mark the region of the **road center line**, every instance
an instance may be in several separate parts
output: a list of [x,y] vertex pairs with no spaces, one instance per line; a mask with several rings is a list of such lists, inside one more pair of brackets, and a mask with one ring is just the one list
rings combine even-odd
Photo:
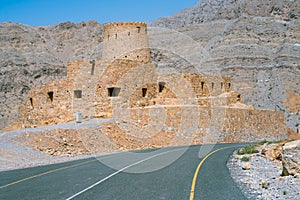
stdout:
[[113,173],[99,181],[88,187],[81,191],[66,199],[66,200],[70,200],[89,190],[103,182],[116,175],[129,168],[144,162],[158,156],[163,155],[168,153],[177,151],[182,150],[181,148],[179,149],[177,149],[164,152],[154,155],[139,161],[129,165]]
[[212,152],[211,152],[204,157],[201,161],[197,167],[196,171],[195,171],[193,179],[191,188],[190,193],[190,200],[194,200],[194,193],[196,184],[199,171],[201,167],[207,158],[219,151],[222,150],[230,148],[234,148],[232,147],[225,147],[218,149]]

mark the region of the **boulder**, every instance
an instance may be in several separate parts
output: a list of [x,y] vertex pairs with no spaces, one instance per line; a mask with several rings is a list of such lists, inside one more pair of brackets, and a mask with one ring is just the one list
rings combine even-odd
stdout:
[[277,144],[268,144],[266,143],[263,147],[261,152],[267,159],[271,161],[278,160],[282,160],[282,149],[283,143]]
[[[300,174],[300,140],[295,141],[286,143],[283,147],[283,156],[282,160],[283,168],[284,170],[283,175],[294,175]],[[299,177],[298,175],[297,177]]]

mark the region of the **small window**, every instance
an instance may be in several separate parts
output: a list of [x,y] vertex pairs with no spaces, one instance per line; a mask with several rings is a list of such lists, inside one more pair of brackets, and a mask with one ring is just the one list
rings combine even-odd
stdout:
[[205,83],[206,82],[201,82],[201,87],[202,91],[203,91]]
[[231,83],[228,83],[228,87],[230,90],[231,86]]
[[115,34],[115,39],[117,39],[117,34]]
[[212,91],[214,88],[214,83],[212,83]]
[[47,93],[48,95],[49,100],[50,98],[51,104],[53,101],[53,94],[55,94],[51,91]]
[[130,34],[132,33],[128,32],[128,36],[130,36]]
[[108,89],[108,96],[111,97],[117,97],[119,95],[121,88],[113,87],[109,88]]
[[221,89],[223,89],[223,87],[224,83],[222,81],[221,83]]
[[159,82],[159,93],[163,92],[165,86],[165,82]]
[[82,90],[74,90],[74,97],[77,98],[82,98]]
[[127,58],[127,56],[124,57]]
[[30,98],[30,104],[32,108],[34,107],[33,104],[33,98]]
[[142,96],[145,97],[146,97],[147,93],[147,88],[142,88]]
[[137,27],[138,33],[140,33],[141,27]]
[[108,41],[110,39],[110,35],[108,35]]

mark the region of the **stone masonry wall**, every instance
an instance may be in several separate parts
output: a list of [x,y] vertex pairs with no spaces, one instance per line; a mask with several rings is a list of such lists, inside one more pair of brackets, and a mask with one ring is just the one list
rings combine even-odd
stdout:
[[[251,142],[265,140],[276,140],[285,139],[286,135],[284,116],[281,111],[254,110],[241,103],[242,102],[240,94],[231,90],[231,78],[216,76],[204,76],[200,74],[157,74],[156,65],[150,63],[150,52],[148,47],[147,28],[145,23],[128,22],[130,23],[113,23],[104,25],[103,60],[79,61],[67,64],[68,73],[66,79],[52,82],[30,90],[27,100],[20,109],[20,124],[24,127],[40,126],[67,122],[75,119],[74,114],[81,113],[84,119],[99,117],[111,117],[115,119],[120,131],[130,135],[134,138],[152,138],[159,132],[159,138],[165,138],[164,133],[168,133],[168,145],[203,143],[228,142]],[[148,140],[150,146],[153,140]]]
[[73,120],[72,110],[73,110],[71,98],[72,100],[72,93],[71,89],[73,84],[65,80],[60,80],[62,81],[53,82],[49,84],[40,86],[29,91],[27,100],[23,106],[19,109],[20,122],[23,127],[42,126],[70,121]]
[[126,120],[117,120],[118,127],[123,130],[126,134],[141,138],[146,137],[153,137],[157,134],[163,132],[174,132],[176,136],[182,138],[187,142],[186,145],[203,143],[242,142],[256,142],[264,140],[271,140],[276,141],[286,139],[286,127],[284,117],[284,113],[280,111],[258,110],[241,109],[221,107],[212,108],[195,106],[166,106],[160,107],[151,106],[149,107],[134,109],[130,109],[130,114]]
[[120,22],[116,23],[112,23],[106,24],[104,26],[102,59],[112,61],[116,59],[121,59],[136,60],[147,63],[150,61],[150,52],[148,43],[147,28],[146,23],[134,22]]
[[93,102],[96,88],[96,83],[98,80],[105,65],[104,61],[76,61],[78,62],[68,63],[67,68],[68,73],[66,79],[58,81],[54,81],[44,85],[37,87],[31,89],[28,94],[25,103],[20,107],[19,114],[20,121],[18,122],[23,126],[28,127],[37,126],[41,126],[53,124],[64,123],[75,119],[74,114],[78,112],[83,113],[83,118],[91,118],[95,116],[95,110]]
[[[230,79],[223,77],[215,77],[203,76],[196,74],[179,74],[157,75],[155,65],[151,64],[145,64],[136,60],[117,59],[110,64],[102,60],[82,61],[73,62],[67,65],[68,73],[66,80],[52,82],[46,85],[32,89],[29,93],[25,106],[20,109],[21,124],[27,126],[37,126],[51,124],[63,123],[74,119],[75,113],[81,113],[84,119],[98,117],[112,117],[118,115],[118,110],[113,116],[113,111],[120,108],[137,107],[142,107],[154,105],[197,105],[209,107],[214,106],[226,106],[230,104],[235,103],[239,100],[238,93],[230,92]],[[109,90],[113,88],[119,90],[119,93],[110,97]],[[48,92],[52,92],[52,101],[49,95]],[[212,93],[219,96],[211,96]]]
[[[125,107],[129,107],[129,101],[137,101],[132,99],[138,99],[142,93],[142,91],[137,92],[138,88],[147,87],[144,85],[149,85],[148,94],[148,98],[151,98],[149,93],[150,89],[150,84],[156,82],[155,70],[155,66],[152,64],[144,64],[138,61],[130,60],[123,60],[116,60],[107,67],[99,78],[96,89],[94,101],[95,102],[96,114],[97,116],[106,117],[111,117],[113,110],[113,105],[119,106],[120,105],[124,105]],[[110,88],[115,90],[116,94],[110,95],[108,94]]]

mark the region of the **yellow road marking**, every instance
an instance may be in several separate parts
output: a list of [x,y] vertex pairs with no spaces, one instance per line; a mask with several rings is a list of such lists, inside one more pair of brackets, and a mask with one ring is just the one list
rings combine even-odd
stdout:
[[[91,160],[80,163],[68,166],[56,169],[48,171],[35,175],[22,179],[18,180],[19,181],[12,182],[8,184],[1,186],[0,185],[0,189],[2,189],[19,183],[35,178],[45,175],[55,172],[71,168],[79,166],[90,163],[97,161],[98,161],[98,159],[95,159]],[[110,156],[106,156],[108,157],[103,157],[105,158],[112,157]]]
[[190,200],[194,200],[194,193],[196,184],[199,171],[201,167],[207,158],[214,154],[215,153],[221,150],[223,150],[229,148],[233,148],[231,147],[223,147],[225,148],[221,148],[209,153],[209,154],[204,157],[201,161],[197,167],[196,171],[195,171],[193,179],[191,188],[190,193]]

